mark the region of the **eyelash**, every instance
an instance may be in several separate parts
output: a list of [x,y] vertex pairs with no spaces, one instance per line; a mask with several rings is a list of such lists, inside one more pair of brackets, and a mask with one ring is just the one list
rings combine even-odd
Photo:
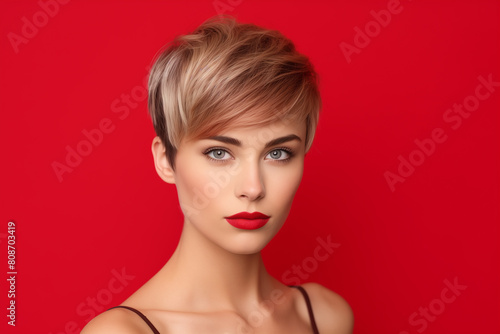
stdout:
[[266,154],[266,156],[270,153],[277,150],[285,151],[288,155],[288,158],[280,160],[278,160],[270,159],[274,161],[274,162],[281,163],[287,163],[294,155],[294,153],[292,149],[285,147],[276,147],[278,148],[274,148]]
[[215,159],[209,156],[209,153],[219,150],[223,151],[232,156],[231,152],[228,149],[220,147],[211,147],[202,152],[210,161],[213,161],[217,163],[223,163],[227,162],[227,160]]
[[[211,158],[209,155],[211,152],[219,150],[223,151],[232,156],[231,152],[227,149],[222,147],[211,147],[202,152],[210,161],[213,161],[219,163],[224,163],[232,159],[225,160]],[[270,159],[274,161],[274,162],[281,163],[285,163],[289,161],[294,155],[294,154],[293,150],[287,147],[276,147],[278,148],[273,148],[273,149],[266,153],[266,157],[271,152],[279,150],[284,151],[288,154],[288,158],[280,160],[278,160]]]

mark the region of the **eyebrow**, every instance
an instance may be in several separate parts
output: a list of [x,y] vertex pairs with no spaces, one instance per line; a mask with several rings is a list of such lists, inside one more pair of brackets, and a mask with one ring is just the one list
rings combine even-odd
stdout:
[[[287,142],[295,140],[301,141],[300,137],[294,134],[290,134],[290,135],[285,136],[274,139],[270,141],[265,144],[265,148],[267,148]],[[236,146],[241,147],[241,141],[235,138],[224,136],[213,136],[206,139],[209,139],[219,141],[224,143],[229,144]]]

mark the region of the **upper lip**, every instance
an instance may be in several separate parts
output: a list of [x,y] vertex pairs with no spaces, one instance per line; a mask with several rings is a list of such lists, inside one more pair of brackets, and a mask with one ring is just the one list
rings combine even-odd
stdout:
[[253,213],[245,212],[241,212],[234,215],[226,217],[224,218],[233,219],[266,219],[271,217],[259,212],[251,212]]

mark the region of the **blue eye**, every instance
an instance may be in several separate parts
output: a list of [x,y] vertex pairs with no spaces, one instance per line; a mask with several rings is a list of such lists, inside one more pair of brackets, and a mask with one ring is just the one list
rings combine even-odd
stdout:
[[284,149],[276,149],[269,152],[270,153],[266,156],[266,160],[268,158],[272,160],[283,161],[287,160],[291,157],[291,153]]
[[230,154],[226,151],[222,149],[213,149],[204,154],[206,154],[209,158],[216,160],[220,160],[222,161],[231,159],[231,158]]

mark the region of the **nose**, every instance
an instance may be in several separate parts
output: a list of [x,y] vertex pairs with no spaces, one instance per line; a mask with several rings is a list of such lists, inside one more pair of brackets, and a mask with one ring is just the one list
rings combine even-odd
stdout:
[[261,167],[258,162],[247,162],[242,164],[240,173],[235,191],[235,195],[239,198],[248,200],[253,201],[259,200],[265,196],[265,189]]

